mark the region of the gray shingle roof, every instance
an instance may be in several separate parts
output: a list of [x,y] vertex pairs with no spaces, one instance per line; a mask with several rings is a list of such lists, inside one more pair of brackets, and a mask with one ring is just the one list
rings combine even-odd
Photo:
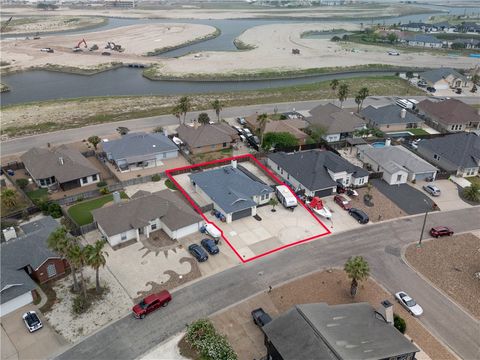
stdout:
[[459,78],[466,82],[466,78],[455,70],[450,68],[438,68],[440,69],[435,69],[423,72],[420,75],[420,77],[429,82],[433,84],[440,80],[452,75],[456,78]]
[[395,104],[391,104],[385,106],[379,107],[375,107],[371,105],[360,111],[360,115],[365,118],[377,124],[383,125],[392,124],[422,123],[425,122],[415,115],[407,111],[404,118],[401,117],[401,111],[403,108]]
[[413,34],[415,35],[405,37],[405,40],[410,41],[420,42],[429,43],[442,43],[442,41],[435,37],[430,35],[418,34]]
[[428,149],[438,155],[442,158],[446,159],[457,166],[463,168],[472,168],[480,166],[480,137],[473,133],[456,133],[432,139],[424,139],[418,142],[418,150],[420,151],[424,148]]
[[338,107],[330,103],[325,105],[320,105],[310,110],[311,116],[305,119],[312,125],[321,127],[326,130],[326,134],[335,134],[348,132],[352,132],[364,126],[365,125],[365,121],[345,110]]
[[22,268],[29,265],[35,270],[49,258],[59,258],[56,254],[47,247],[47,241],[48,237],[59,225],[57,221],[50,217],[46,217],[39,220],[20,226],[25,233],[24,235],[1,244],[1,290],[10,285],[16,284],[19,286],[14,286],[2,291],[0,295],[2,304],[32,290],[37,287],[35,283]]
[[269,158],[277,164],[309,190],[314,191],[336,186],[337,184],[328,173],[327,168],[334,172],[346,171],[353,174],[355,178],[367,176],[368,172],[366,170],[352,164],[341,157],[331,152],[327,151],[310,150],[293,153],[288,153],[280,152],[269,155]]
[[182,124],[177,129],[178,135],[181,140],[187,144],[190,148],[194,148],[219,144],[226,143],[228,144],[238,138],[237,131],[225,124],[221,123],[214,124],[201,125],[196,128]]
[[109,206],[91,211],[94,219],[106,233],[109,237],[115,235],[134,229],[148,225],[150,221],[158,218],[171,230],[176,230],[199,222],[203,219],[178,194],[167,189],[154,193],[150,193],[143,191],[140,194],[136,193],[131,200],[117,204],[113,204]]
[[[21,156],[21,159],[27,169],[35,179],[42,179],[54,176],[58,182],[63,183],[99,173],[99,170],[94,167],[78,150],[63,145],[56,148],[47,149],[39,148],[32,148]],[[63,160],[63,165],[61,160]]]
[[122,136],[122,138],[102,143],[104,151],[116,161],[123,159],[125,159],[130,163],[146,159],[148,155],[154,156],[152,155],[178,150],[178,147],[166,136],[160,133],[147,133],[142,132],[138,133],[132,133]]
[[189,175],[190,179],[198,186],[217,204],[228,214],[253,207],[257,204],[252,200],[252,196],[259,196],[272,193],[273,189],[267,185],[253,179],[239,169],[229,165],[217,169],[209,170]]
[[291,310],[268,323],[262,329],[284,360],[303,359],[355,359],[359,360],[376,359],[384,359],[420,351],[417,347],[391,325],[387,323],[379,316],[375,314],[375,310],[369,303],[359,303],[335,305],[331,306],[325,303],[297,305]]

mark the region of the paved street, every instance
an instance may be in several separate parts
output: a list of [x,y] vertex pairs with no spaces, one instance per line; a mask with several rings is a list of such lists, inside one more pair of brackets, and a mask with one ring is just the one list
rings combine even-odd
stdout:
[[[178,121],[173,115],[163,115],[154,117],[130,120],[118,122],[101,124],[66,130],[30,136],[4,141],[1,144],[2,156],[10,155],[24,152],[33,147],[46,147],[48,142],[52,145],[56,145],[78,141],[85,139],[92,135],[96,135],[103,137],[112,134],[118,126],[123,126],[127,127],[132,131],[140,131],[150,129],[159,126],[175,125]],[[318,105],[333,102],[338,105],[338,100],[317,100],[291,103],[266,104],[225,108],[220,115],[224,118],[242,116],[247,116],[253,114],[266,112],[273,113],[275,107],[281,112],[296,110],[309,110]],[[364,107],[370,105],[374,105],[378,106],[387,104],[391,102],[392,97],[376,97],[372,96],[365,100]],[[354,99],[348,99],[343,105],[347,108],[357,108]],[[461,98],[462,101],[470,104],[477,103],[479,98],[467,98]],[[187,120],[192,119],[198,115],[201,111],[188,113]],[[213,119],[217,116],[210,110],[209,114]],[[422,100],[427,97],[409,97]]]
[[[323,238],[273,254],[244,265],[240,265],[202,280],[176,291],[173,295],[173,300],[168,307],[152,314],[142,321],[136,320],[129,316],[119,320],[61,354],[57,359],[133,359],[183,329],[187,323],[218,311],[266,289],[310,272],[333,266],[341,267],[350,255],[364,255],[371,264],[373,276],[390,292],[404,290],[417,299],[425,309],[425,314],[419,319],[422,323],[456,352],[462,359],[478,359],[480,351],[480,324],[423,280],[401,261],[401,250],[403,246],[418,239],[424,215],[416,216],[363,227],[361,232],[355,230]],[[431,213],[428,218],[427,227],[443,224],[455,224],[454,228],[457,233],[477,229],[480,216],[480,206],[467,209],[448,212]]]

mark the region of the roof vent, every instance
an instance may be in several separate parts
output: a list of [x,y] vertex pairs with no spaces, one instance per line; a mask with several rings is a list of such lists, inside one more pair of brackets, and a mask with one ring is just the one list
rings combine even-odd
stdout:
[[403,119],[405,119],[406,115],[406,109],[402,108],[400,111],[400,117]]
[[58,161],[59,160],[60,165],[64,165],[64,161],[63,157],[59,157]]

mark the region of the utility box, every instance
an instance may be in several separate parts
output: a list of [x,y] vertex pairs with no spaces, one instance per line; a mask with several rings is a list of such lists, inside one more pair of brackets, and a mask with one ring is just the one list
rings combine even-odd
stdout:
[[12,239],[16,239],[17,237],[17,235],[14,227],[10,227],[2,230],[5,240],[6,241],[8,241]]

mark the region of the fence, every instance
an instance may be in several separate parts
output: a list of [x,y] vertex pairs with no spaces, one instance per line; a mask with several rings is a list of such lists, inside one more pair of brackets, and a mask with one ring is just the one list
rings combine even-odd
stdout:
[[23,162],[15,161],[11,162],[8,162],[6,165],[2,166],[2,168],[16,170],[25,169]]
[[369,179],[381,179],[383,176],[383,172],[370,172],[369,175]]

